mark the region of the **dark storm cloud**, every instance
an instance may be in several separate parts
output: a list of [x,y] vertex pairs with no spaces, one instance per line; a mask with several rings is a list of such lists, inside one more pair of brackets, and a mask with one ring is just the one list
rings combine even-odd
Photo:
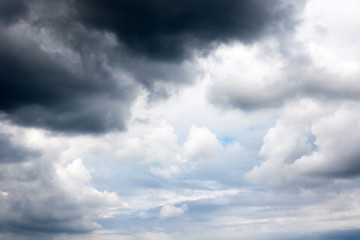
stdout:
[[1,80],[0,101],[0,108],[15,122],[24,125],[33,125],[58,130],[71,131],[98,132],[113,128],[118,128],[122,129],[124,125],[121,118],[116,116],[116,112],[112,112],[111,100],[122,100],[126,102],[128,97],[111,78],[106,72],[101,72],[100,68],[98,72],[91,70],[89,72],[77,74],[71,72],[43,53],[37,46],[21,45],[14,46],[13,44],[2,40],[4,44],[0,51],[0,63],[2,67],[0,71]]
[[281,28],[292,28],[295,24],[291,16],[295,10],[295,4],[291,3],[286,4],[280,0],[261,1],[257,0],[229,0],[225,1],[215,0],[201,0],[193,1],[189,0],[179,1],[157,0],[152,1],[142,0],[107,1],[94,0],[90,1],[80,0],[75,2],[81,21],[87,26],[116,33],[119,40],[136,53],[144,54],[151,58],[170,60],[178,60],[186,56],[189,50],[203,50],[215,43],[239,40],[246,42],[250,42],[270,31],[277,31]]
[[17,144],[13,141],[12,137],[5,134],[0,133],[0,164],[3,163],[13,163],[25,161],[30,158],[36,157],[40,156],[40,152],[37,151],[32,149],[29,149],[23,146],[21,146]]
[[276,32],[280,29],[291,29],[295,24],[291,16],[302,1],[287,3],[280,0],[262,1],[241,1],[233,0],[225,1],[211,0],[185,1],[177,2],[161,0],[151,1],[60,1],[49,2],[40,0],[24,1],[4,1],[0,1],[0,23],[3,27],[0,32],[0,116],[21,125],[42,127],[52,130],[67,132],[99,133],[117,129],[122,130],[129,115],[131,103],[135,99],[138,87],[143,87],[150,92],[150,99],[166,98],[175,86],[191,82],[193,74],[189,67],[183,66],[192,53],[198,50],[202,53],[218,43],[224,43],[234,40],[251,42],[270,32]]
[[27,13],[27,6],[24,0],[1,0],[0,3],[0,24],[9,24],[18,21],[20,17]]
[[[118,79],[105,66],[105,57],[102,56],[101,51],[109,51],[101,46],[102,36],[86,32],[86,30],[55,21],[58,19],[49,19],[43,24],[29,24],[27,28],[37,33],[44,31],[51,31],[51,37],[55,37],[58,42],[54,49],[47,50],[38,42],[49,36],[39,36],[39,39],[31,39],[25,34],[18,36],[12,32],[5,30],[0,32],[1,45],[0,50],[0,109],[4,113],[3,117],[7,118],[18,124],[25,125],[43,127],[54,130],[77,132],[101,132],[113,129],[124,129],[124,122],[128,114],[128,103],[134,98],[134,88],[131,84],[123,83]],[[64,51],[70,51],[72,55],[65,57]],[[64,34],[63,40],[58,36]]]

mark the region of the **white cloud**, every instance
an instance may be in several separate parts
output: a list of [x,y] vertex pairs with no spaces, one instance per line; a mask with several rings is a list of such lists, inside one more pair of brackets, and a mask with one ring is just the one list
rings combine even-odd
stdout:
[[188,159],[193,160],[199,160],[210,161],[218,158],[220,153],[223,149],[216,137],[209,129],[204,127],[200,128],[196,126],[192,126],[189,133],[186,143],[184,145],[184,149],[185,155]]
[[[58,178],[58,183],[59,185],[69,197],[75,201],[81,202],[85,207],[89,206],[94,205],[96,214],[102,217],[109,217],[116,213],[114,210],[125,207],[126,203],[121,202],[119,198],[116,193],[112,192],[104,191],[100,191],[90,185],[91,177],[90,173],[84,165],[81,159],[77,159],[70,163],[65,167],[59,166],[56,167],[56,174]],[[98,210],[95,208],[99,208]]]
[[143,211],[162,206],[171,205],[175,205],[180,204],[187,201],[195,201],[209,199],[215,199],[221,197],[232,196],[236,195],[241,191],[235,188],[225,190],[209,189],[211,190],[190,189],[187,188],[183,189],[179,189],[172,191],[164,189],[145,189],[140,193],[130,196],[121,198],[128,203],[128,208],[133,211]]
[[297,84],[288,82],[283,71],[285,64],[280,54],[274,54],[271,58],[266,56],[262,56],[261,48],[256,45],[252,47],[248,47],[239,43],[228,46],[224,46],[218,49],[207,59],[202,61],[206,70],[207,76],[211,81],[209,88],[208,97],[210,101],[217,105],[226,106],[238,107],[246,109],[251,109],[260,107],[271,107],[281,104],[284,99],[289,97],[289,92],[294,90]]
[[184,160],[178,158],[180,150],[177,135],[174,131],[174,127],[167,123],[165,120],[149,111],[149,107],[146,103],[147,94],[143,93],[137,100],[132,109],[133,117],[130,122],[131,124],[131,129],[127,132],[116,136],[116,140],[118,148],[116,154],[119,160],[152,163],[159,162],[157,163],[171,162],[176,163]]
[[188,211],[188,208],[186,204],[185,204],[178,207],[171,205],[167,205],[162,207],[159,214],[160,218],[165,219],[171,218],[175,218],[180,216],[184,214],[184,213]]
[[14,146],[25,150],[29,148],[36,150],[37,154],[30,155],[26,161],[12,162],[1,165],[0,174],[3,180],[0,184],[0,190],[3,197],[0,197],[0,227],[6,226],[13,228],[20,233],[30,228],[39,229],[43,232],[87,232],[101,227],[93,218],[111,217],[119,209],[126,208],[115,192],[101,191],[92,186],[90,173],[81,159],[77,159],[63,166],[58,156],[68,148],[67,141],[52,135],[48,135],[46,131],[16,127],[11,125],[3,124],[2,132],[11,133],[11,137],[18,140],[18,145]]
[[357,30],[360,26],[360,21],[356,12],[360,9],[360,5],[358,1],[349,0],[346,4],[339,6],[337,1],[320,1],[309,1],[303,14],[301,23],[297,26],[296,31],[293,35],[281,36],[277,38],[268,38],[250,47],[240,44],[227,45],[219,48],[207,58],[202,61],[207,74],[207,78],[211,80],[208,97],[211,102],[220,107],[232,107],[247,110],[261,109],[281,106],[291,101],[309,97],[329,102],[341,99],[359,99],[360,89],[358,78],[360,71],[360,57],[353,52],[360,52],[360,45],[357,40],[359,35]]
[[313,101],[302,101],[297,104],[293,104],[286,108],[282,117],[277,120],[275,127],[271,128],[266,135],[260,153],[265,158],[264,162],[256,166],[244,176],[249,180],[255,183],[261,183],[272,186],[304,186],[328,182],[338,178],[349,178],[360,174],[360,161],[359,163],[360,152],[357,144],[360,140],[359,118],[360,106],[358,103],[350,102],[326,107]]
[[88,184],[91,179],[90,173],[88,171],[83,164],[82,160],[80,159],[76,159],[65,167],[58,167],[57,171],[56,172],[59,177],[63,183],[69,182],[65,185],[73,185],[77,186],[81,185]]
[[159,168],[151,167],[150,170],[154,175],[160,176],[164,178],[169,178],[174,175],[180,172],[180,168],[177,166],[172,165],[167,168]]

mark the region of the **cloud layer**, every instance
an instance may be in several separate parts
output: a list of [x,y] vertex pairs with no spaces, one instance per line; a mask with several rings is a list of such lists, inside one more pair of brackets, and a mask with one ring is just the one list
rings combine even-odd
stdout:
[[225,4],[218,1],[183,2],[175,8],[168,1],[158,1],[150,3],[146,1],[124,1],[120,3],[115,1],[58,1],[51,3],[40,0],[32,1],[2,1],[2,8],[7,13],[2,15],[0,38],[2,43],[0,50],[1,74],[1,103],[0,108],[5,117],[20,125],[37,126],[59,131],[94,133],[125,129],[125,123],[128,118],[129,106],[133,102],[139,86],[137,82],[151,90],[153,98],[164,97],[169,89],[166,85],[160,86],[156,81],[181,82],[191,82],[186,74],[176,76],[175,72],[185,70],[180,65],[152,61],[156,59],[177,59],[186,60],[194,50],[207,49],[213,44],[235,40],[253,41],[275,27],[282,26],[291,28],[294,23],[290,14],[295,11],[296,5],[279,1],[272,1],[265,4],[255,1],[229,1]]
[[[2,128],[7,127],[7,133],[2,133],[1,137],[2,147],[0,164],[1,164],[0,176],[1,180],[0,188],[2,193],[0,197],[1,207],[0,230],[6,232],[14,232],[31,236],[41,233],[57,233],[66,232],[79,233],[88,232],[98,228],[98,224],[93,221],[93,217],[105,216],[111,213],[113,209],[125,207],[115,192],[99,191],[91,185],[91,175],[83,164],[81,159],[77,159],[64,166],[59,164],[59,159],[48,159],[56,156],[56,152],[63,148],[62,144],[54,138],[44,139],[44,135],[38,131],[27,133],[20,129],[2,125]],[[22,135],[22,141],[14,144],[10,138],[20,139],[18,134]]]
[[81,20],[85,25],[113,32],[117,35],[118,39],[126,45],[131,50],[151,58],[172,60],[186,57],[193,50],[200,51],[210,47],[214,44],[236,40],[251,42],[264,35],[279,28],[292,28],[295,21],[291,18],[296,6],[293,2],[287,3],[277,0],[263,2],[259,1],[229,1],[223,2],[215,0],[208,1],[200,0],[195,2],[186,0],[178,3],[160,0],[150,2],[141,0],[136,1],[90,1],[76,1],[78,13]]
[[360,139],[360,86],[358,82],[360,67],[359,20],[360,6],[358,1],[350,0],[343,4],[335,0],[268,0],[221,1],[217,0],[174,1],[156,0],[150,1],[46,0],[0,0],[0,239],[120,239],[125,240],[150,239],[169,240],[242,239],[246,240],[303,239],[359,239],[360,153],[357,146]]

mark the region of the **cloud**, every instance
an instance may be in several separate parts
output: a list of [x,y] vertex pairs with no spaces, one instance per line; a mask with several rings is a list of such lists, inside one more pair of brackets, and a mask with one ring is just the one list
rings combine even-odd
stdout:
[[15,1],[9,0],[2,0],[0,3],[0,24],[10,24],[19,20],[21,16],[25,15],[27,11],[27,6],[25,1],[21,0],[13,0]]
[[29,159],[37,157],[40,157],[40,152],[23,146],[16,143],[12,137],[6,134],[0,133],[0,164],[3,163],[16,163],[28,160]]
[[302,1],[285,2],[276,0],[264,2],[260,1],[237,1],[233,0],[222,2],[215,0],[182,1],[174,6],[172,2],[160,0],[150,2],[141,0],[133,1],[106,1],[86,1],[78,0],[76,4],[79,18],[84,25],[103,30],[114,32],[120,41],[133,52],[150,58],[171,60],[182,59],[193,50],[203,50],[219,42],[228,42],[234,40],[239,40],[247,42],[251,42],[268,33],[283,28],[292,30],[295,22],[292,16]]
[[313,100],[303,100],[298,103],[289,105],[286,109],[283,116],[277,120],[276,125],[268,131],[264,138],[260,153],[265,158],[264,162],[256,166],[244,176],[249,180],[256,183],[260,183],[276,187],[300,187],[315,186],[319,184],[329,183],[338,178],[350,178],[359,176],[360,172],[360,168],[359,161],[360,153],[355,145],[360,139],[358,121],[359,105],[354,102],[349,102],[345,104],[325,106]]
[[[40,10],[34,13],[39,19],[26,19],[1,30],[0,37],[2,44],[0,48],[1,76],[1,100],[0,109],[5,117],[20,125],[42,127],[58,131],[71,132],[85,132],[96,133],[117,129],[121,130],[125,128],[125,122],[128,117],[128,105],[134,97],[136,89],[131,80],[120,77],[121,73],[109,70],[106,64],[106,52],[112,48],[113,42],[110,36],[88,31],[77,24],[71,25],[59,21],[61,13],[56,14],[49,19],[45,15],[46,9]],[[44,24],[38,24],[43,20]]]
[[159,215],[161,219],[175,218],[180,216],[184,214],[184,213],[188,211],[188,208],[186,204],[183,205],[179,207],[178,207],[171,205],[167,205],[161,208],[160,213]]
[[182,161],[179,155],[180,149],[178,145],[178,136],[174,132],[174,128],[170,125],[165,122],[161,122],[149,126],[152,126],[142,130],[141,136],[134,136],[129,138],[125,138],[120,147],[116,153],[117,157],[121,160],[129,161],[146,162],[150,163],[159,162],[176,163]]
[[[33,126],[71,133],[101,133],[116,130],[124,130],[129,116],[129,109],[141,87],[150,91],[149,100],[165,99],[180,86],[192,82],[198,72],[190,55],[195,51],[203,52],[222,42],[226,43],[235,40],[250,42],[279,28],[292,30],[295,22],[292,16],[302,5],[302,1],[284,2],[280,0],[273,0],[265,4],[258,1],[230,1],[225,4],[217,1],[210,1],[183,2],[175,8],[169,2],[160,0],[150,3],[146,1],[107,2],[95,1],[58,1],[50,3],[40,0],[27,2],[23,1],[2,1],[3,9],[7,11],[0,20],[5,24],[0,33],[2,44],[0,51],[0,61],[3,67],[1,73],[1,99],[0,109],[3,117],[23,126]],[[142,13],[140,17],[133,15],[138,12]],[[177,59],[181,61],[168,61]]]
[[211,161],[219,158],[224,149],[214,133],[211,132],[208,128],[204,127],[191,126],[185,143],[181,144],[174,128],[168,123],[162,119],[155,116],[147,115],[146,109],[142,111],[143,116],[146,116],[147,124],[136,122],[137,116],[133,116],[132,121],[133,121],[132,130],[126,138],[121,139],[118,143],[119,147],[116,152],[118,159],[122,161],[133,161],[145,163],[155,163],[171,168],[167,169],[160,169],[152,168],[154,173],[161,173],[167,174],[178,172],[179,168],[176,165],[184,165],[186,161]]
[[[360,70],[357,57],[350,53],[360,49],[355,37],[349,35],[349,33],[356,32],[359,22],[356,14],[348,14],[358,5],[354,2],[333,12],[337,7],[335,2],[317,3],[310,0],[301,16],[302,22],[296,27],[297,31],[291,34],[285,34],[267,38],[257,42],[257,44],[250,47],[239,43],[224,46],[219,48],[206,60],[204,65],[209,77],[212,81],[208,94],[209,101],[220,107],[236,108],[243,110],[259,110],[267,108],[278,108],[291,101],[295,101],[302,98],[314,98],[325,102],[351,99],[359,100],[360,86],[356,80]],[[328,8],[319,7],[329,3]]]
[[[23,126],[36,126],[58,131],[74,133],[99,133],[125,129],[126,122],[129,118],[129,107],[138,93],[138,88],[146,88],[150,93],[150,99],[166,98],[179,85],[191,82],[196,72],[189,62],[191,58],[186,55],[196,49],[205,49],[218,42],[226,42],[238,39],[250,42],[268,32],[281,26],[292,29],[294,22],[291,15],[301,2],[286,3],[276,0],[264,4],[257,1],[230,1],[225,4],[215,1],[183,2],[175,8],[167,1],[124,1],[120,3],[115,1],[59,1],[50,3],[40,0],[27,2],[23,1],[2,1],[1,5],[5,12],[0,19],[6,26],[1,29],[0,36],[2,44],[0,48],[1,78],[1,99],[0,110],[5,118]],[[181,59],[182,62],[156,61],[160,60]],[[141,16],[134,14],[141,12]]]
[[1,151],[6,161],[1,161],[0,177],[1,181],[0,186],[0,232],[15,233],[19,236],[35,236],[39,234],[50,236],[54,234],[67,233],[82,233],[92,231],[101,227],[94,218],[110,217],[114,210],[125,206],[116,193],[98,190],[92,186],[91,175],[79,158],[65,165],[60,163],[57,158],[51,160],[50,156],[56,156],[55,152],[64,148],[55,137],[47,137],[43,132],[34,130],[30,133],[19,128],[8,126],[1,129],[13,134],[14,138],[19,140],[16,145],[2,137],[1,141],[9,147],[11,152]]
[[[209,88],[208,95],[208,100],[219,107],[236,108],[247,111],[281,107],[288,102],[309,97],[325,101],[334,101],[348,99],[358,99],[360,91],[360,86],[356,81],[356,77],[359,73],[360,69],[357,65],[350,69],[346,66],[339,66],[335,69],[334,64],[328,62],[326,66],[320,66],[320,62],[314,62],[311,56],[312,52],[299,53],[300,57],[305,59],[300,60],[295,57],[282,56],[277,54],[271,57],[271,53],[266,53],[258,47],[249,48],[240,44],[219,48],[214,54],[213,59],[210,59],[206,67],[209,77],[214,80]],[[262,54],[267,54],[261,58]]]
[[184,145],[185,156],[191,160],[200,160],[209,161],[217,158],[222,150],[222,146],[221,145],[214,134],[207,128],[203,127],[198,129],[195,125],[191,127],[187,140]]
[[359,58],[359,34],[358,1],[350,0],[346,5],[334,0],[309,0],[302,13],[305,1],[261,0],[228,1],[208,0],[171,2],[162,0],[145,1],[45,0],[16,1],[0,0],[0,114],[0,238],[9,239],[236,239],[279,239],[288,237],[341,238],[337,233],[321,234],[330,230],[358,229],[360,168],[358,152],[360,111]]
[[[78,177],[74,178],[68,173],[72,171],[81,176],[89,174],[80,161],[75,161],[63,169],[59,168],[55,171],[50,165],[43,162],[32,163],[25,166],[18,165],[4,166],[1,172],[2,181],[1,188],[6,194],[0,199],[2,216],[0,219],[0,227],[2,231],[16,232],[19,234],[28,234],[47,233],[51,234],[58,233],[77,233],[88,232],[100,228],[100,225],[93,221],[93,218],[106,216],[111,212],[112,208],[121,207],[122,205],[116,194],[104,191],[104,192],[99,191],[92,187],[89,183]],[[15,171],[21,171],[21,174],[16,174]],[[5,171],[9,172],[7,175]]]

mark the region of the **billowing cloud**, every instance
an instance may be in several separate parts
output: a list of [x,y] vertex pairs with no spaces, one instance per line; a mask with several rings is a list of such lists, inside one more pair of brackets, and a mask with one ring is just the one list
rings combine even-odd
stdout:
[[[136,136],[126,139],[121,143],[121,147],[117,151],[117,156],[122,160],[128,161],[149,162],[181,162],[181,158],[178,154],[180,150],[178,143],[178,136],[174,132],[174,130],[171,126],[164,122],[157,124],[151,129],[149,133],[145,134],[142,136]],[[144,134],[146,130],[143,129]]]
[[344,104],[326,107],[312,100],[304,100],[296,104],[291,104],[286,110],[281,118],[277,120],[275,127],[271,128],[264,137],[264,141],[260,153],[265,158],[264,162],[257,166],[247,173],[246,178],[251,181],[257,183],[261,183],[272,186],[298,187],[314,186],[321,184],[332,182],[338,178],[349,178],[359,176],[360,173],[359,162],[360,153],[356,145],[359,140],[359,116],[358,118],[359,107],[357,103],[351,102]]
[[291,30],[296,22],[292,19],[292,15],[301,1],[286,2],[278,0],[266,1],[240,1],[232,0],[224,2],[215,0],[207,1],[202,0],[194,1],[184,1],[176,3],[160,0],[150,2],[141,0],[136,1],[90,1],[76,1],[78,13],[83,24],[103,30],[112,31],[117,35],[118,39],[134,52],[152,58],[172,60],[182,58],[188,54],[190,50],[203,50],[218,42],[228,42],[232,40],[241,40],[247,42],[251,42],[264,35],[282,28]]
[[209,129],[205,128],[199,128],[195,126],[192,126],[189,133],[187,140],[184,145],[184,151],[186,157],[192,160],[199,160],[210,161],[217,158],[222,150],[222,146],[216,138],[216,137]]
[[[106,52],[114,46],[114,42],[110,36],[88,31],[77,24],[71,25],[65,22],[59,22],[60,18],[68,21],[63,12],[59,11],[50,16],[45,15],[47,10],[39,7],[34,2],[28,17],[0,30],[0,36],[2,43],[0,50],[1,74],[1,101],[0,108],[4,116],[18,124],[43,127],[59,131],[86,132],[102,132],[111,129],[124,129],[128,113],[127,104],[134,98],[135,88],[132,83],[113,71],[109,70],[106,64]],[[47,23],[39,24],[42,20]],[[76,47],[80,44],[81,48]]]
[[46,233],[50,235],[56,233],[79,233],[88,232],[101,227],[94,220],[95,218],[108,217],[117,209],[126,206],[120,200],[116,193],[98,190],[91,185],[91,175],[79,158],[65,165],[61,164],[57,159],[49,159],[57,149],[63,148],[55,138],[48,138],[43,142],[45,135],[38,131],[25,135],[23,130],[7,126],[7,134],[11,133],[19,140],[19,134],[23,137],[15,146],[8,138],[2,137],[3,147],[10,147],[6,150],[2,151],[0,175],[1,180],[0,187],[1,194],[0,199],[0,232],[16,232],[19,236],[24,235],[34,236]]
[[239,39],[247,42],[252,41],[274,29],[281,27],[290,29],[295,25],[291,15],[300,3],[296,2],[288,3],[276,0],[264,4],[257,1],[230,1],[226,3],[214,1],[183,2],[175,8],[172,3],[165,1],[147,2],[149,1],[121,1],[58,1],[50,3],[42,0],[32,1],[1,1],[1,11],[6,11],[0,19],[4,25],[0,33],[1,45],[0,49],[1,77],[1,99],[0,110],[4,117],[20,125],[42,127],[58,131],[96,133],[125,129],[125,124],[129,117],[129,107],[138,93],[139,88],[144,87],[150,91],[152,100],[167,97],[174,85],[192,82],[192,72],[185,61],[177,63],[158,62],[153,59],[174,59],[189,60],[185,55],[195,49],[205,49],[216,43]]
[[359,0],[349,0],[344,4],[334,0],[242,0],[197,0],[193,1],[137,0],[132,1],[64,0],[0,0],[0,239],[127,239],[230,239],[294,239],[355,238],[359,235],[360,155],[357,144],[360,140],[359,72]]
[[12,136],[7,134],[0,133],[0,163],[15,163],[25,161],[32,158],[37,157],[41,155],[39,151],[37,151],[34,149],[30,149],[14,142],[14,140]]
[[356,4],[352,3],[334,12],[336,2],[331,2],[325,10],[314,1],[310,1],[307,5],[303,14],[303,21],[298,25],[295,34],[285,36],[279,35],[265,39],[251,47],[241,44],[228,45],[218,49],[209,58],[205,65],[208,75],[212,80],[208,95],[208,99],[216,105],[223,107],[231,107],[246,110],[255,110],[267,108],[278,108],[291,101],[309,97],[325,101],[334,101],[350,99],[359,99],[360,86],[357,80],[360,70],[358,62],[359,58],[349,53],[360,50],[356,37],[348,36],[350,32],[355,32],[359,25],[358,17],[351,9],[356,8]]

